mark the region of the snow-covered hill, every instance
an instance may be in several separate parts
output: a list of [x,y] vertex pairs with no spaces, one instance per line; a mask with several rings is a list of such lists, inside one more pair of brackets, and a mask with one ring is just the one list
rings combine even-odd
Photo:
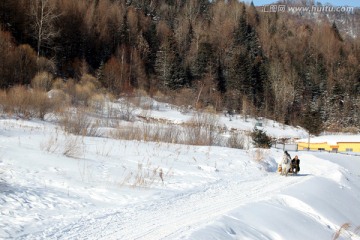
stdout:
[[[300,175],[284,177],[276,173],[277,163],[283,153],[276,149],[265,150],[257,149],[238,149],[216,146],[194,146],[169,143],[119,140],[107,137],[74,136],[66,133],[49,117],[47,121],[28,121],[2,118],[0,124],[0,239],[331,239],[343,226],[340,239],[359,239],[360,211],[358,204],[360,200],[360,158],[326,153],[290,152],[293,157],[296,153],[302,161]],[[182,113],[176,107],[156,102],[157,106],[145,114],[143,110],[137,109],[134,114],[141,119],[164,119],[179,124],[191,118],[193,112]],[[265,131],[273,136],[302,138],[307,135],[305,131],[267,120],[263,122]],[[235,116],[231,119],[222,115],[219,122],[229,129],[252,130],[256,121]]]

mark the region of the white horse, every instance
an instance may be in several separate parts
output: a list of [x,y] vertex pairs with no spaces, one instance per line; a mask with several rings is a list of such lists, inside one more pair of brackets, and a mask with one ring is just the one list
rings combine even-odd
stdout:
[[291,157],[284,153],[281,163],[282,171],[281,170],[281,175],[283,175],[287,176],[289,171],[291,167]]

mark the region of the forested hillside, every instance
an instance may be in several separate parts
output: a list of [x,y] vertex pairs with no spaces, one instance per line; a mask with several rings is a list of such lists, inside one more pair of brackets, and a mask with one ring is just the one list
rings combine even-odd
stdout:
[[[0,87],[6,90],[18,84],[29,85],[37,73],[45,71],[52,82],[79,82],[85,74],[93,75],[102,86],[115,95],[128,94],[140,89],[152,96],[164,94],[171,100],[183,105],[191,105],[202,108],[210,106],[219,111],[232,110],[245,114],[270,118],[289,124],[305,126],[315,133],[323,129],[338,131],[360,126],[360,37],[347,35],[337,26],[336,21],[307,17],[286,12],[271,13],[262,11],[253,5],[231,0],[126,0],[2,0],[0,4]],[[354,19],[360,14],[355,11],[349,18]]]

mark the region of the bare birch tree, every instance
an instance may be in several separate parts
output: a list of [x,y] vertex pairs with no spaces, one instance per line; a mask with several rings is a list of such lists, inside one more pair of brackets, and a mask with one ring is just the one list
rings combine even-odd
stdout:
[[60,15],[56,13],[55,9],[55,5],[49,0],[33,0],[31,2],[30,11],[31,27],[33,31],[35,40],[37,41],[37,56],[39,56],[41,48],[45,47],[49,48],[52,44],[55,37],[59,35],[59,31],[55,27],[55,21],[58,17]]

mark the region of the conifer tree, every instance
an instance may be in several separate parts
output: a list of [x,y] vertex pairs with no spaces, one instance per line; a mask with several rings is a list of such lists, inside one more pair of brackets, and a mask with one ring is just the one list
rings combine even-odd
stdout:
[[215,60],[213,46],[208,42],[203,42],[199,44],[199,48],[195,62],[193,70],[194,76],[195,78],[200,79],[204,77],[206,73],[212,74],[215,70]]
[[217,87],[218,91],[223,94],[226,92],[226,79],[224,75],[224,68],[220,60],[221,59],[218,59],[216,75]]
[[253,141],[253,145],[258,148],[270,148],[272,144],[271,142],[271,138],[266,134],[266,132],[261,129],[259,129],[255,127],[252,132],[251,135]]

